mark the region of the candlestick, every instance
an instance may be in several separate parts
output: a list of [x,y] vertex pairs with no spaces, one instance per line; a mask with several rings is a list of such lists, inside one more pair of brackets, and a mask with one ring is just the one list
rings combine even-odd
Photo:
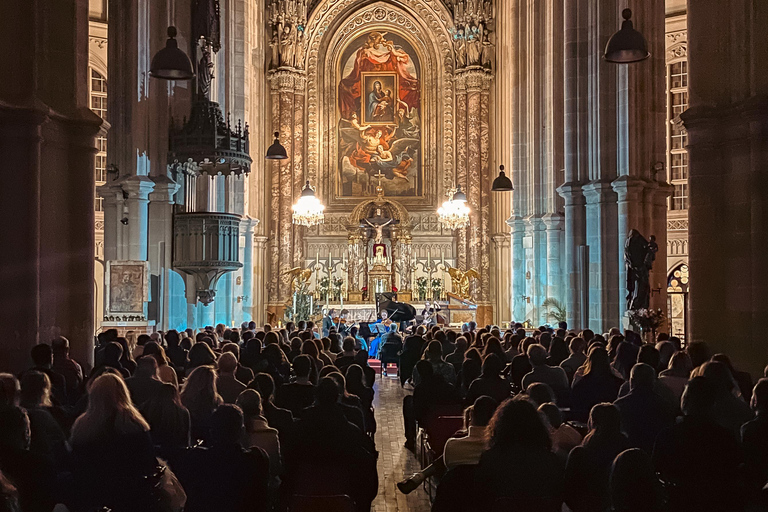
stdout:
[[441,250],[441,260],[443,267],[444,269],[445,267],[444,250]]

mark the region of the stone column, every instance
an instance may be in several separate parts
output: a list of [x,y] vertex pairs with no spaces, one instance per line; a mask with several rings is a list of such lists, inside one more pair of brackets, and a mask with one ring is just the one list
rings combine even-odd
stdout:
[[0,19],[8,20],[0,38],[5,47],[19,49],[5,54],[3,68],[9,78],[0,85],[0,156],[4,164],[3,184],[6,195],[3,205],[3,214],[7,221],[0,230],[0,245],[7,249],[0,253],[0,284],[5,292],[0,300],[0,322],[10,328],[0,345],[0,360],[4,369],[14,373],[30,367],[29,350],[39,342],[49,342],[52,336],[62,334],[71,340],[72,356],[88,367],[92,363],[94,299],[94,168],[95,140],[103,121],[88,109],[88,2],[84,0],[51,3],[10,0],[0,3]]
[[565,306],[567,314],[568,327],[576,330],[589,327],[581,324],[582,312],[588,305],[582,304],[581,297],[579,253],[578,247],[586,244],[585,217],[585,199],[580,186],[566,182],[567,183],[557,189],[565,201],[564,208],[564,238],[565,248],[564,252],[565,292]]
[[243,255],[242,282],[241,290],[244,297],[241,303],[241,306],[243,321],[249,321],[254,319],[254,280],[255,268],[254,247],[255,243],[254,238],[254,229],[259,221],[250,217],[246,217],[241,223],[241,232],[244,236]]
[[[761,375],[768,356],[763,330],[768,313],[768,270],[765,263],[768,250],[768,185],[765,178],[768,166],[768,84],[764,71],[768,62],[768,35],[763,28],[768,22],[768,13],[762,0],[726,0],[719,2],[690,2],[688,7],[689,109],[681,115],[689,137],[689,263],[692,273],[689,300],[691,340],[707,342],[712,351],[728,353],[737,368],[751,372],[753,376]],[[723,326],[727,326],[728,336],[723,336]]]
[[508,220],[508,224],[511,230],[511,250],[512,270],[511,289],[512,321],[517,322],[522,322],[526,320],[526,300],[522,297],[526,296],[525,273],[525,251],[523,247],[523,239],[525,236],[525,222],[522,218],[514,216]]
[[253,298],[252,303],[252,319],[259,325],[263,325],[266,321],[266,306],[268,302],[268,290],[259,284],[267,282],[266,275],[269,269],[267,263],[268,236],[254,236],[254,253],[253,270],[255,279],[253,287],[250,290],[246,289],[247,293],[250,293]]
[[128,222],[124,227],[124,232],[127,231],[127,237],[123,236],[123,245],[127,250],[125,257],[130,260],[147,260],[148,252],[148,213],[149,195],[154,187],[154,182],[146,176],[134,175],[121,182],[121,187],[128,196],[125,202],[128,209],[126,217]]
[[[559,214],[548,214],[541,218],[546,231],[546,260],[547,270],[546,297],[558,300],[563,296],[562,285],[562,245],[561,241],[563,233],[562,229],[563,225],[563,216]],[[551,323],[551,319],[546,319]]]
[[[467,168],[467,99],[466,78],[464,74],[460,73],[456,75],[454,84],[456,99],[456,167],[456,173],[454,186],[460,185],[466,194],[468,189]],[[456,230],[456,267],[460,269],[468,269],[468,261],[467,248],[468,232],[472,227]]]
[[[617,234],[618,238],[617,251],[623,255],[625,242],[630,229],[637,229],[643,232],[643,227],[632,224],[635,219],[641,218],[640,211],[642,207],[641,196],[643,189],[644,183],[637,178],[629,176],[622,176],[613,182],[612,186],[617,195],[618,205]],[[619,317],[623,318],[627,310],[627,277],[626,268],[622,257],[619,263],[618,271],[619,275]],[[653,233],[642,232],[647,237]]]
[[150,302],[148,310],[148,320],[155,320],[157,328],[164,331],[169,330],[170,295],[169,275],[172,271],[173,237],[173,219],[174,197],[180,185],[164,175],[153,177],[154,186],[148,197],[148,238],[149,242],[148,253],[150,283],[155,282],[156,286],[150,285]]
[[512,320],[510,304],[511,294],[511,277],[509,272],[511,259],[510,246],[510,237],[505,234],[497,234],[492,237],[494,248],[494,257],[493,261],[496,272],[494,276],[492,289],[495,301],[494,300],[495,323],[499,325],[503,322]]

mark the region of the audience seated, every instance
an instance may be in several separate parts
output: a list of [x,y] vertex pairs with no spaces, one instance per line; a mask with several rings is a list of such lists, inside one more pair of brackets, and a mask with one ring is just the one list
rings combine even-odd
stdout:
[[550,435],[552,442],[552,451],[562,457],[565,462],[571,450],[582,443],[582,437],[576,429],[564,422],[562,413],[555,403],[550,402],[539,405],[538,410],[546,419],[549,427]]
[[290,410],[278,407],[273,403],[274,391],[274,382],[270,374],[263,373],[257,373],[253,381],[249,384],[249,388],[256,390],[260,394],[261,398],[263,413],[270,427],[277,429],[281,440],[291,434],[294,424],[294,417]]
[[[52,391],[52,400],[58,405],[64,405],[68,404],[67,389],[67,383],[65,377],[52,369],[54,361],[54,356],[51,346],[43,343],[34,346],[31,350],[31,357],[34,365],[27,371],[35,371],[43,373],[47,375],[51,383]],[[19,377],[19,379],[23,378],[23,372]],[[117,348],[112,348],[113,353]]]
[[619,410],[611,403],[601,403],[592,407],[589,417],[589,430],[581,445],[573,448],[568,457],[565,473],[565,502],[573,512],[593,512],[606,510],[610,504],[608,487],[611,464],[617,455],[630,447],[626,437],[621,431],[621,422]]
[[[176,387],[178,387],[178,377],[176,371],[171,365],[162,346],[156,342],[153,341],[145,343],[142,358],[149,357],[153,357],[156,361],[158,366],[157,371],[157,378],[162,382],[174,385]],[[141,358],[136,362],[139,366]]]
[[211,416],[211,440],[210,447],[197,447],[189,451],[177,466],[176,473],[187,494],[185,512],[208,512],[212,511],[231,512],[262,512],[268,510],[269,459],[267,453],[259,447],[244,449],[241,442],[245,434],[245,425],[242,411],[236,405],[224,404],[219,406]]
[[213,413],[224,401],[217,391],[215,369],[211,366],[201,366],[194,369],[187,379],[181,392],[181,402],[189,410],[191,421],[191,433],[193,445],[199,441],[209,443],[211,439],[211,418]]
[[525,375],[521,382],[523,388],[527,388],[531,384],[535,382],[541,382],[549,385],[557,398],[558,403],[568,400],[570,388],[567,376],[564,370],[558,366],[548,366],[547,361],[548,356],[546,350],[543,345],[537,344],[533,344],[528,349],[527,353],[532,368],[531,372]]
[[591,349],[586,362],[583,367],[582,377],[578,380],[574,377],[571,399],[571,408],[572,418],[577,421],[584,422],[588,419],[589,412],[594,405],[605,402],[613,402],[617,397],[622,382],[621,378],[616,376],[611,367],[607,352],[604,348],[597,346]]
[[140,407],[140,412],[150,426],[150,436],[159,456],[169,460],[173,459],[182,451],[190,446],[191,426],[190,412],[182,404],[178,389],[171,384],[164,383],[155,394]]
[[505,366],[504,360],[496,354],[491,354],[485,357],[482,367],[482,374],[470,384],[467,395],[465,399],[465,403],[470,404],[474,403],[477,398],[484,395],[491,397],[499,404],[511,396],[511,387],[506,378],[502,377],[501,373]]
[[681,406],[683,414],[682,421],[660,432],[656,439],[653,454],[653,463],[668,491],[670,509],[679,512],[709,511],[714,512],[732,512],[741,510],[741,494],[739,490],[738,466],[740,462],[739,449],[735,435],[728,429],[718,424],[713,417],[713,410],[718,394],[717,385],[705,377],[695,377],[689,381],[683,394]]
[[530,402],[524,399],[513,398],[506,401],[498,407],[487,428],[488,447],[481,457],[474,475],[473,511],[491,511],[498,498],[510,498],[510,509],[560,512],[562,503],[564,470],[562,462],[551,450],[552,446],[548,430],[541,416]]
[[293,368],[295,376],[294,381],[278,387],[276,391],[275,400],[275,404],[279,407],[287,409],[291,411],[294,417],[300,417],[302,410],[312,405],[315,399],[315,389],[309,379],[313,364],[312,358],[306,354],[302,354],[295,359],[293,363]]
[[754,419],[744,424],[741,428],[741,439],[745,461],[745,472],[747,489],[750,493],[763,508],[768,509],[768,500],[762,490],[763,486],[768,482],[768,379],[763,378],[758,380],[752,392],[751,406],[756,415]]
[[224,352],[219,358],[218,362],[217,383],[217,390],[225,403],[233,404],[242,391],[246,390],[246,385],[238,380],[235,375],[238,365],[236,357],[232,352]]
[[690,377],[690,373],[693,368],[689,355],[685,352],[680,351],[673,354],[669,361],[667,369],[660,372],[658,380],[670,389],[675,399],[675,403],[679,404],[686,384]]
[[572,337],[569,344],[570,355],[565,360],[560,363],[560,367],[564,369],[569,380],[569,384],[573,382],[574,375],[577,369],[583,365],[586,361],[587,357],[585,353],[586,344],[583,338],[578,336],[576,337]]
[[657,477],[649,454],[643,450],[635,448],[621,452],[614,460],[611,468],[610,483],[611,512],[663,512],[664,508],[664,500],[662,487]]
[[[444,361],[442,357],[442,345],[437,341],[432,341],[427,346],[424,356],[424,360],[428,361],[432,366],[434,371],[433,373],[437,375],[441,375],[444,381],[449,384],[455,385],[457,380],[455,371],[452,365]],[[415,386],[419,384],[421,380],[418,363],[414,368],[412,379]]]
[[735,437],[739,437],[741,425],[752,419],[753,414],[749,406],[741,397],[733,377],[725,364],[717,361],[708,361],[699,368],[699,374],[712,383],[715,394],[714,403],[711,412],[712,419],[717,423],[732,432]]
[[270,427],[267,420],[263,415],[261,395],[257,391],[250,389],[246,389],[237,397],[236,404],[243,412],[245,424],[245,432],[243,446],[249,448],[257,447],[263,449],[269,458],[270,478],[269,488],[274,491],[279,487],[281,481],[280,476],[282,472],[282,457],[278,431]]
[[[415,445],[417,421],[423,421],[431,411],[440,406],[459,403],[459,396],[454,386],[446,382],[441,374],[435,373],[433,365],[428,360],[424,359],[417,363],[415,370],[418,370],[421,377],[419,383],[415,386],[413,394],[404,397],[403,406],[403,416],[405,428],[406,448],[413,450]],[[436,347],[440,347],[438,342]]]
[[25,373],[21,379],[20,406],[26,409],[31,429],[30,436],[31,442],[29,447],[30,451],[44,457],[57,467],[62,467],[67,457],[66,437],[63,429],[51,413],[53,406],[51,399],[51,382],[46,374],[33,370]]
[[126,379],[125,383],[130,393],[133,403],[140,407],[157,393],[163,384],[159,379],[157,374],[158,366],[155,358],[151,357],[141,357],[134,376]]
[[340,371],[345,372],[348,366],[354,363],[355,349],[355,345],[356,341],[354,337],[348,336],[344,338],[342,345],[342,351],[336,358],[334,364]]
[[62,336],[58,336],[52,340],[51,345],[53,360],[51,370],[63,376],[66,384],[66,392],[69,405],[73,405],[82,393],[82,387],[84,379],[84,374],[81,365],[69,356],[69,351],[70,347],[68,339]]

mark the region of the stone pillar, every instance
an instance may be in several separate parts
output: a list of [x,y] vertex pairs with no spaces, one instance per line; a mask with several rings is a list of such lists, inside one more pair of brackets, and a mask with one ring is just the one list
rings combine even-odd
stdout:
[[523,219],[519,217],[512,217],[508,221],[511,231],[511,258],[512,262],[511,266],[512,270],[511,289],[512,321],[523,323],[526,319],[526,300],[523,298],[526,296],[525,271],[525,251],[523,247],[523,240],[525,236],[525,223]]
[[495,249],[493,261],[496,272],[494,276],[492,289],[494,301],[495,323],[499,325],[512,319],[510,306],[511,292],[511,277],[509,272],[511,259],[510,246],[510,237],[505,234],[497,234],[492,237],[494,248]]
[[[692,275],[689,298],[690,331],[692,340],[707,342],[712,351],[728,353],[737,368],[751,372],[753,377],[761,374],[768,356],[763,327],[768,314],[768,270],[765,263],[768,250],[768,183],[766,179],[768,156],[768,84],[764,71],[768,61],[768,35],[763,28],[768,22],[768,13],[762,0],[725,0],[720,2],[691,2],[688,7],[689,109],[681,115],[689,137],[689,263]],[[723,336],[724,325],[728,332]]]
[[254,240],[254,229],[259,221],[250,217],[246,217],[241,223],[241,232],[244,236],[243,253],[242,284],[241,290],[244,298],[241,303],[241,313],[244,321],[249,321],[254,319],[254,279],[255,269],[254,246],[256,243]]
[[275,216],[272,220],[277,245],[273,248],[272,255],[273,280],[277,279],[274,295],[270,297],[270,304],[283,304],[291,296],[290,276],[282,274],[288,269],[303,265],[304,241],[303,233],[305,228],[292,224],[292,206],[298,198],[305,181],[303,157],[304,147],[303,139],[304,95],[306,80],[305,72],[293,69],[281,68],[270,72],[273,112],[273,122],[277,123],[273,131],[280,131],[280,139],[289,156],[289,160],[276,160],[272,164],[273,212]]
[[[468,190],[467,167],[467,100],[466,77],[464,74],[457,74],[454,83],[456,99],[456,167],[456,173],[454,186],[459,185],[466,193]],[[471,227],[456,230],[456,267],[460,269],[467,269],[469,264],[467,252],[467,247],[468,233]]]
[[149,241],[148,254],[150,281],[150,299],[148,320],[155,320],[157,328],[164,331],[169,330],[170,300],[170,287],[169,283],[172,266],[173,242],[173,219],[174,197],[180,185],[164,175],[153,177],[154,187],[149,195],[148,216],[148,237]]
[[266,321],[266,306],[268,302],[268,290],[259,284],[267,282],[266,275],[269,269],[267,264],[268,260],[267,256],[268,242],[268,236],[254,236],[254,259],[253,263],[254,283],[251,289],[245,289],[246,293],[250,293],[252,297],[252,319],[259,325],[263,325]]
[[564,238],[565,248],[564,252],[565,292],[565,305],[567,316],[568,327],[576,330],[588,327],[581,324],[582,311],[588,306],[581,301],[581,293],[580,278],[581,268],[579,264],[578,247],[586,244],[585,219],[585,199],[580,186],[567,183],[557,189],[565,201],[564,208]]
[[[642,207],[641,196],[643,189],[644,183],[637,178],[629,176],[621,176],[612,183],[613,190],[617,193],[618,205],[617,234],[618,238],[617,251],[623,255],[625,242],[630,229],[639,229],[647,239],[652,233],[644,232],[643,227],[632,224],[635,219],[642,218],[641,211]],[[627,278],[626,267],[622,257],[619,263],[619,314],[622,319],[627,311]],[[660,262],[662,268],[666,265]]]
[[0,3],[0,18],[8,21],[0,39],[6,47],[20,49],[6,54],[2,68],[11,78],[0,83],[0,156],[6,168],[2,179],[6,194],[2,212],[7,221],[0,230],[0,244],[7,249],[0,254],[0,284],[5,291],[0,302],[0,321],[10,328],[0,345],[0,360],[5,371],[18,372],[30,366],[29,351],[37,342],[49,342],[52,336],[60,334],[70,339],[73,356],[86,366],[92,364],[93,350],[94,252],[94,168],[95,138],[102,126],[102,120],[88,109],[88,2],[84,0],[57,3],[23,0],[11,0]]
[[129,260],[147,260],[148,254],[148,213],[149,195],[154,187],[154,183],[148,176],[134,175],[121,182],[121,187],[128,196],[125,202],[128,210],[126,215],[127,221],[123,230],[128,235],[123,237],[123,244],[127,251],[125,257]]
[[[559,214],[548,214],[541,218],[546,231],[546,260],[547,270],[546,297],[560,301],[563,294],[562,286],[563,282],[562,275],[562,254],[563,216]],[[547,318],[548,323],[553,323],[551,319]]]

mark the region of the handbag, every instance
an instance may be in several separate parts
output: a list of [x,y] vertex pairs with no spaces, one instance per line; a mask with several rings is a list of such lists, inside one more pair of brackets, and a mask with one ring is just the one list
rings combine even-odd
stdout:
[[174,473],[162,459],[157,458],[157,465],[152,476],[153,488],[153,495],[155,500],[157,512],[181,512],[186,504],[187,496],[181,484]]

